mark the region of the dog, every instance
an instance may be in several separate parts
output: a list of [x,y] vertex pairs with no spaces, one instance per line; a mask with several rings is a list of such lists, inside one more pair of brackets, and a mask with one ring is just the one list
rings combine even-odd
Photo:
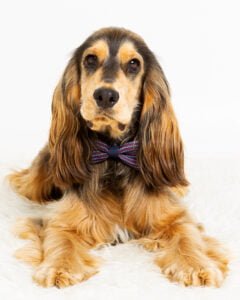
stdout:
[[86,280],[99,270],[100,261],[90,253],[90,249],[121,241],[124,231],[127,239],[132,240],[146,249],[155,253],[155,262],[168,279],[186,286],[220,286],[228,272],[228,256],[221,244],[213,238],[205,235],[203,227],[192,218],[181,199],[186,193],[188,185],[184,170],[184,154],[182,141],[178,125],[171,102],[169,85],[162,69],[154,55],[141,37],[130,31],[120,28],[104,28],[91,35],[73,54],[54,92],[52,106],[52,119],[48,143],[40,152],[29,168],[10,175],[10,183],[18,194],[37,203],[46,204],[50,207],[50,213],[40,220],[26,219],[19,222],[16,229],[20,238],[30,239],[29,243],[15,253],[18,258],[34,266],[33,278],[36,283],[44,287],[56,286],[61,288]]

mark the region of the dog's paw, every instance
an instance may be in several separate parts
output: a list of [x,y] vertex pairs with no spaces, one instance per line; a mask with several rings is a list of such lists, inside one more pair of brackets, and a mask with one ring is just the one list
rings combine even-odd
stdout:
[[221,285],[224,278],[222,272],[216,267],[202,268],[196,269],[189,267],[190,268],[185,268],[182,270],[178,270],[175,266],[171,266],[167,268],[162,272],[172,281],[178,282],[181,284],[185,286],[213,286],[218,287]]
[[44,287],[50,287],[55,286],[59,288],[67,287],[88,279],[90,277],[98,272],[96,268],[92,267],[87,267],[86,269],[82,269],[80,272],[76,273],[71,272],[68,268],[62,267],[49,266],[45,265],[40,265],[36,270],[33,276],[33,280],[38,284]]
[[198,265],[193,266],[187,263],[180,262],[176,262],[171,264],[163,264],[161,259],[156,258],[156,263],[161,267],[163,275],[164,273],[170,281],[178,282],[185,286],[209,286],[220,287],[224,279],[224,274],[214,263],[210,262],[204,266]]

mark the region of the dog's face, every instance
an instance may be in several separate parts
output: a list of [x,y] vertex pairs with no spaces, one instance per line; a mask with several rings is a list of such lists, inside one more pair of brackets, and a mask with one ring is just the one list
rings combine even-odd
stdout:
[[109,132],[112,137],[117,138],[127,131],[132,119],[133,114],[140,104],[140,96],[142,84],[142,79],[144,72],[144,59],[137,49],[133,40],[121,37],[117,40],[110,37],[106,38],[103,33],[103,36],[99,37],[92,41],[88,47],[84,51],[81,57],[80,68],[81,66],[81,97],[80,101],[81,105],[80,110],[82,117],[86,120],[89,127],[94,131]]
[[112,135],[116,137],[126,130],[131,121],[133,113],[139,104],[139,100],[142,77],[144,70],[144,62],[142,57],[136,49],[133,43],[129,41],[125,41],[120,44],[114,49],[115,45],[110,41],[108,42],[101,38],[84,51],[81,66],[82,70],[81,79],[81,113],[84,119],[88,121],[90,128],[97,131],[104,131],[108,130]]

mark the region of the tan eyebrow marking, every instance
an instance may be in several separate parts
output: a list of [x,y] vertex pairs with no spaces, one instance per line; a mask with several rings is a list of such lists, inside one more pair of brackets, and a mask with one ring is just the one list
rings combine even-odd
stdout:
[[132,59],[136,58],[137,59],[140,61],[141,65],[143,65],[143,59],[142,57],[137,51],[133,44],[134,43],[128,42],[123,43],[120,47],[117,55],[120,62],[124,64],[125,63],[126,63]]
[[103,40],[98,40],[90,47],[85,50],[83,57],[85,58],[87,55],[92,54],[96,55],[98,57],[99,61],[104,61],[109,55],[109,51],[107,43]]

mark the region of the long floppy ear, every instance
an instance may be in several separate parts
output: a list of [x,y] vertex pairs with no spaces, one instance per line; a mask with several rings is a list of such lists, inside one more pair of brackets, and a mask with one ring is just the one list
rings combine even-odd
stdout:
[[184,174],[184,159],[183,146],[177,122],[170,99],[170,94],[168,84],[161,68],[155,60],[154,65],[147,72],[143,86],[143,105],[141,114],[139,139],[140,139],[139,163],[141,171],[146,183],[150,186],[160,188],[167,185],[172,187],[181,186],[187,186],[188,184]]
[[52,107],[52,119],[49,140],[49,146],[51,158],[51,163],[54,180],[58,185],[66,187],[75,183],[80,183],[85,180],[89,173],[87,164],[89,153],[89,148],[85,132],[85,129],[80,116],[80,84],[79,82],[80,72],[74,57],[70,61],[63,75],[54,92]]

